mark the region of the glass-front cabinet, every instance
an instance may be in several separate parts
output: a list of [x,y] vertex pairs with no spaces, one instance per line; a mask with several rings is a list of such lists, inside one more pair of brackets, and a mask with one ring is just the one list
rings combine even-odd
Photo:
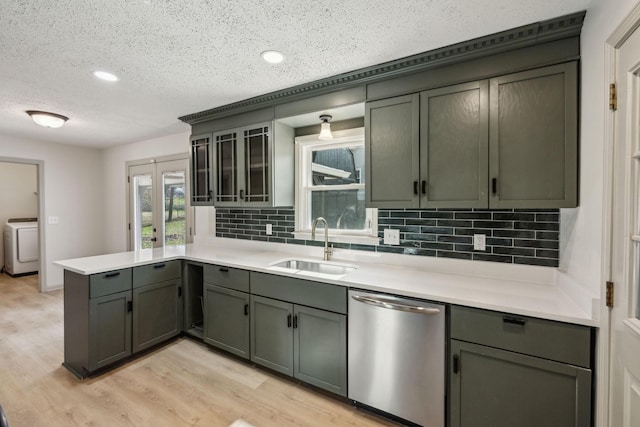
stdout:
[[293,157],[294,137],[292,128],[277,122],[269,122],[214,132],[208,137],[192,137],[192,148],[194,199],[195,204],[226,207],[249,206],[258,207],[289,206],[293,205],[294,170]]
[[212,205],[211,172],[211,134],[191,136],[191,172],[192,176],[191,187],[191,205],[195,206],[208,205]]

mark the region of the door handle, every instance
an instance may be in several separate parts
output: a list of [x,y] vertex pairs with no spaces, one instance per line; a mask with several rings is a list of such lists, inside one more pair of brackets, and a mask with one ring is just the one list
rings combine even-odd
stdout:
[[127,312],[132,312],[133,308],[133,303],[132,301],[128,301],[127,304]]
[[413,184],[413,191],[414,195],[418,195],[418,181],[414,181]]
[[382,308],[413,313],[428,315],[435,315],[440,313],[440,309],[436,308],[431,308],[408,304],[400,304],[390,300],[380,297],[371,297],[360,295],[352,295],[352,299],[370,305]]
[[154,237],[150,239],[150,241],[155,242],[158,240],[156,239],[158,238]]
[[427,184],[426,180],[423,180],[421,183],[421,191],[423,195],[426,195],[426,184]]
[[245,316],[249,315],[249,304],[245,304],[244,307],[244,314]]
[[240,190],[239,195],[240,199],[243,200],[244,200],[244,192],[245,194],[244,190]]
[[454,374],[457,374],[459,372],[460,368],[459,356],[457,354],[453,356],[452,370]]
[[292,316],[293,315],[289,314],[287,316],[287,326],[289,329],[292,325]]
[[497,194],[497,178],[492,178],[492,194]]
[[299,316],[295,315],[293,317],[293,327],[294,329],[298,328],[298,317]]

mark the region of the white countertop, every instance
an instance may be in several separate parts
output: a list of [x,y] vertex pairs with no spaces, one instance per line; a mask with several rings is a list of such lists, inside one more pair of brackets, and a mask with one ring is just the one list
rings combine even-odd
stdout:
[[[87,275],[176,259],[181,259],[288,276],[357,288],[511,313],[596,327],[598,323],[589,310],[579,306],[565,291],[548,280],[553,269],[546,267],[519,266],[473,261],[447,260],[415,256],[366,253],[359,251],[337,250],[332,261],[357,265],[359,269],[338,277],[314,276],[275,269],[270,265],[283,259],[298,258],[322,260],[322,248],[279,244],[261,244],[257,242],[244,242],[231,239],[213,239],[209,242],[131,252],[126,252],[58,261],[54,264],[80,274]],[[435,262],[440,266],[447,266],[449,271],[441,272],[434,271]],[[458,274],[456,267],[473,265],[472,270],[460,269],[465,274]]]

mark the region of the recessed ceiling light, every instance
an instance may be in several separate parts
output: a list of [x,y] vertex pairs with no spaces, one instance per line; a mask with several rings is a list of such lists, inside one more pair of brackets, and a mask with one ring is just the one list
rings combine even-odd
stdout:
[[282,62],[284,58],[283,54],[277,51],[269,50],[261,53],[261,57],[267,62],[274,64],[276,64]]
[[119,78],[115,75],[111,73],[103,71],[94,71],[93,73],[95,77],[107,81],[114,82],[119,80]]

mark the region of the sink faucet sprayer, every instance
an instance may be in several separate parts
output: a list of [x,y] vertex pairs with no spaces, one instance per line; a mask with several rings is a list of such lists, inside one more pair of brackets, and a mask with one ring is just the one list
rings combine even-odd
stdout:
[[333,253],[333,244],[329,249],[328,244],[328,234],[329,228],[326,219],[322,217],[318,217],[313,221],[312,228],[312,240],[315,240],[315,235],[316,227],[318,222],[323,222],[325,227],[325,237],[324,254],[323,258],[325,261],[329,261],[330,257]]

